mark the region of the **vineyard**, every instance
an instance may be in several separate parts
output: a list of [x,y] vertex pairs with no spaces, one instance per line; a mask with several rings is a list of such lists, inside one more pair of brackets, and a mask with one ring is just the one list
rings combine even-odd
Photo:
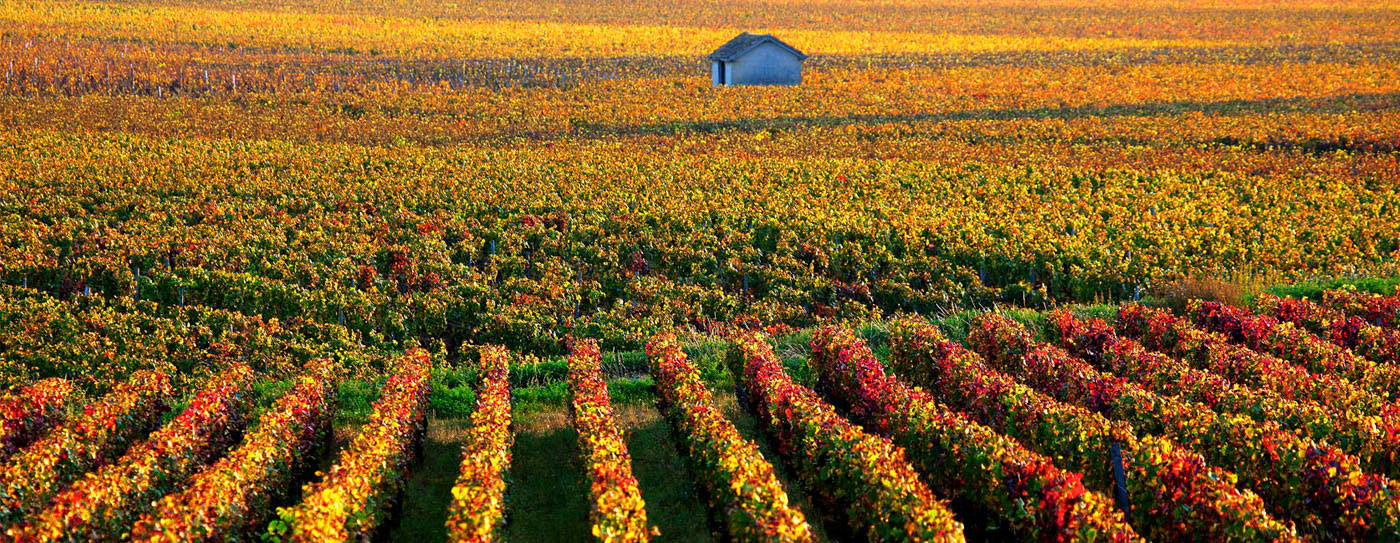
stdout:
[[[341,542],[769,541],[1400,542],[1400,4],[1364,1],[700,0],[420,0],[0,0],[0,543],[162,541]],[[709,52],[747,31],[773,34],[805,53],[798,86],[711,86]]]
[[[49,377],[18,388],[1,399],[4,541],[348,541],[431,536],[444,541],[536,540],[543,529],[550,540],[923,541],[1390,541],[1400,536],[1400,386],[1392,359],[1400,298],[1336,289],[1313,299],[1259,295],[1252,308],[1194,299],[1181,314],[1136,303],[1043,310],[973,311],[935,319],[911,316],[859,326],[825,325],[807,329],[655,332],[643,351],[603,354],[594,340],[573,339],[564,358],[539,358],[498,346],[466,347],[456,355],[414,347],[380,361],[384,378],[361,377],[330,358],[314,358],[281,380],[261,381],[247,364],[229,359],[206,377],[143,369],[97,393],[72,378]],[[528,507],[549,507],[551,498],[579,516],[540,527]],[[567,433],[537,428],[565,403]],[[44,294],[11,287],[6,297],[43,299]],[[644,409],[656,429],[637,428]],[[554,435],[577,439],[542,447]]]

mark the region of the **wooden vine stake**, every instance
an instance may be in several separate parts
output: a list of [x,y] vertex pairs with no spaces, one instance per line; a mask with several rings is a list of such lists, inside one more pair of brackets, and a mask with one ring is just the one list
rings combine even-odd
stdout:
[[1126,479],[1125,470],[1123,466],[1121,447],[1118,442],[1113,442],[1110,447],[1110,459],[1113,476],[1114,478],[1113,490],[1115,502],[1126,517],[1131,517],[1131,503],[1126,485]]

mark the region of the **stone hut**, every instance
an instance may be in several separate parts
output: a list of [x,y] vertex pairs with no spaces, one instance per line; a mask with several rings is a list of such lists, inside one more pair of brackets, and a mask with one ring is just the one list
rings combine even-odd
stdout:
[[768,34],[754,34],[745,32],[727,42],[707,57],[712,63],[712,82],[713,86],[726,85],[798,85],[801,81],[802,62],[808,57],[791,46]]

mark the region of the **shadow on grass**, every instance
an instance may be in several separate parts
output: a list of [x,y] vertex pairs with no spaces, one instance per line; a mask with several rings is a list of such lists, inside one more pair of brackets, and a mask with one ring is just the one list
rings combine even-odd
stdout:
[[616,419],[625,439],[632,461],[633,474],[637,478],[646,506],[648,522],[660,530],[660,540],[670,542],[707,542],[716,541],[702,496],[678,451],[670,426],[652,405],[614,405]]
[[[511,542],[593,542],[589,520],[588,489],[574,431],[563,408],[537,406],[537,410],[516,413],[513,457],[508,490],[508,517],[504,536]],[[713,542],[705,507],[674,444],[669,427],[652,406],[622,403],[615,406],[618,425],[625,437],[644,498],[650,524],[658,527],[663,535],[659,540],[685,542]],[[425,441],[423,458],[409,478],[402,514],[384,538],[390,542],[437,543],[445,540],[446,510],[460,466],[460,448],[469,427],[469,418],[431,420]]]
[[763,431],[757,419],[739,406],[732,390],[711,389],[716,403],[743,436],[756,444],[767,461],[774,466],[775,473],[787,494],[790,502],[800,510],[812,528],[816,541],[821,542],[836,541],[828,532],[840,533],[849,530],[840,524],[839,516],[829,515],[815,507],[811,497]]
[[[518,542],[592,541],[588,521],[587,488],[583,482],[577,460],[576,434],[561,411],[556,409],[537,413],[517,414],[513,458],[507,492],[508,506],[505,532],[506,540]],[[470,418],[455,418],[430,420],[422,458],[407,483],[402,514],[385,539],[390,542],[417,543],[439,543],[446,540],[446,516],[452,488],[460,472],[461,448],[470,427]]]
[[431,419],[423,442],[423,455],[407,482],[403,506],[399,517],[388,533],[386,539],[393,542],[436,543],[444,541],[446,537],[446,516],[452,488],[459,473],[461,457],[461,447],[467,436],[470,423],[467,418]]
[[570,425],[562,409],[517,416],[512,464],[508,492],[509,508],[505,539],[514,543],[584,541],[593,541],[588,520],[588,488],[584,482],[578,457],[577,434]]

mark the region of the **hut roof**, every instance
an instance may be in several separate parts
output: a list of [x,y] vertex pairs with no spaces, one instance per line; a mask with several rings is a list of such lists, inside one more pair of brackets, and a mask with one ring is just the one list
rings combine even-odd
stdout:
[[800,59],[807,59],[806,55],[789,45],[768,34],[756,34],[744,32],[722,45],[707,57],[711,61],[730,62],[742,56],[749,51],[764,43],[773,43],[787,50]]

